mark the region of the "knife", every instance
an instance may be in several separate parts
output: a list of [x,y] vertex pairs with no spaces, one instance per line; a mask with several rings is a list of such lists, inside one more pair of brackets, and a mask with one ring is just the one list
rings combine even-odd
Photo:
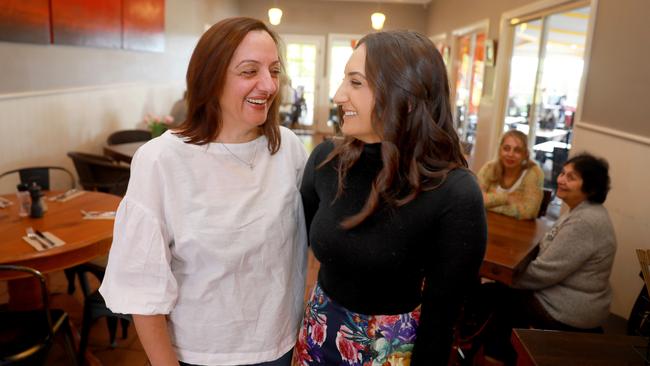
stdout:
[[38,230],[35,230],[36,235],[37,235],[46,242],[47,242],[50,247],[53,247],[57,245],[53,242],[53,241],[46,237],[43,233]]

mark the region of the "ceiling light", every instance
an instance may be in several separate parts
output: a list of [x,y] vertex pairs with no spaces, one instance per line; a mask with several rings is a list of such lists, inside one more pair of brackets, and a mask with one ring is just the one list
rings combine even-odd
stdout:
[[381,30],[383,27],[386,17],[383,13],[379,12],[376,12],[371,15],[371,18],[372,28],[376,30]]
[[275,8],[270,8],[268,11],[268,15],[270,24],[274,25],[278,25],[280,24],[283,13],[281,9],[277,8],[273,7]]

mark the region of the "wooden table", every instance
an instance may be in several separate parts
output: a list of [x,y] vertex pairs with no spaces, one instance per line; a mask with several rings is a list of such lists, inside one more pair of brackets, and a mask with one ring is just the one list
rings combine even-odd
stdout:
[[[4,197],[15,202],[11,206],[0,210],[0,263],[28,266],[45,273],[61,270],[80,264],[107,253],[112,242],[113,220],[84,220],[79,210],[94,211],[115,211],[122,197],[96,192],[88,192],[64,202],[47,201],[48,210],[41,219],[19,218],[15,195],[5,195]],[[40,303],[36,280],[15,274],[4,273],[0,275],[0,280],[12,279],[8,282],[10,299],[9,306],[14,309],[35,307]],[[38,252],[22,239],[28,226],[43,232],[48,231],[65,241],[65,245]],[[53,192],[49,195],[54,195],[58,192]]]
[[148,141],[141,141],[135,142],[111,145],[106,145],[103,150],[105,155],[109,156],[118,161],[122,161],[130,164],[133,157],[138,148],[145,144]]
[[524,268],[535,256],[537,247],[544,235],[553,224],[546,219],[524,220],[519,220],[503,215],[488,211],[487,216],[488,235],[486,253],[480,271],[480,275],[506,284],[511,286],[513,277],[516,273]]
[[514,329],[511,337],[511,341],[518,355],[517,366],[555,366],[559,365],[568,366],[580,366],[584,365],[597,366],[637,365],[641,366],[645,365],[644,358],[648,341],[645,337],[617,335],[581,333],[528,329]]

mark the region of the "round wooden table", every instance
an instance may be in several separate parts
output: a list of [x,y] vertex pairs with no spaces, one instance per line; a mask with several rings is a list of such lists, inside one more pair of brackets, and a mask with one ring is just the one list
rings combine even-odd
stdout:
[[[48,210],[42,218],[22,218],[18,216],[18,207],[15,195],[2,196],[15,203],[7,208],[0,209],[0,264],[9,264],[27,266],[45,273],[61,270],[86,262],[107,253],[112,241],[114,220],[84,220],[80,210],[91,211],[115,211],[122,197],[96,192],[86,192],[81,195],[64,202],[47,201]],[[31,278],[23,278],[18,274],[0,273],[0,280],[9,280],[9,308],[32,308],[35,304],[40,303],[37,282]],[[41,251],[36,250],[21,238],[26,235],[26,228],[31,227],[42,232],[50,232],[65,241],[65,245]],[[49,197],[61,192],[51,192]]]

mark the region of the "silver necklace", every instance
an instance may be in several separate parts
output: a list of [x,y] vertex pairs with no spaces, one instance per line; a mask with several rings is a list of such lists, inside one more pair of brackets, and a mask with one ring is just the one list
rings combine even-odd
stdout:
[[244,160],[235,154],[222,142],[221,143],[222,146],[235,158],[240,162],[249,167],[250,170],[253,170],[256,157],[257,147],[257,141],[255,141],[254,144],[254,153],[252,158],[250,162],[248,162]]

